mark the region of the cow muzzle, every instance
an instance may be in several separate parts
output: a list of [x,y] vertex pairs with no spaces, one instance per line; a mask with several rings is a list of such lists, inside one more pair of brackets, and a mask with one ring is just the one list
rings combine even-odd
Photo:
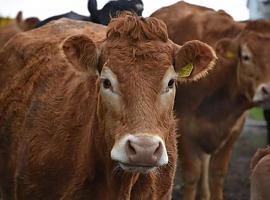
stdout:
[[164,165],[168,163],[168,157],[167,153],[166,148],[163,141],[159,136],[139,135],[128,135],[123,137],[120,141],[115,144],[111,152],[111,158],[119,163],[120,167],[126,171],[146,173],[153,170],[157,167]]
[[257,89],[256,88],[255,94],[253,98],[253,102],[257,105],[259,105],[263,107],[265,109],[269,109],[270,107],[270,84],[260,84]]

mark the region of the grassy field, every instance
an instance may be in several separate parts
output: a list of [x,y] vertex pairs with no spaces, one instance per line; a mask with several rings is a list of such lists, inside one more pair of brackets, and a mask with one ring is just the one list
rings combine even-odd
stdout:
[[262,108],[259,107],[256,107],[252,108],[249,112],[249,117],[255,120],[264,120],[263,112]]
[[12,19],[8,17],[1,17],[0,15],[0,27],[13,20],[14,19]]

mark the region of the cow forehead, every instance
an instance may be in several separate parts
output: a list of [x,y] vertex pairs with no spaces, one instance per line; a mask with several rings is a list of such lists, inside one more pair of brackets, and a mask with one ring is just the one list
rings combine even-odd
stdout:
[[109,68],[117,75],[120,80],[124,80],[131,77],[135,78],[136,77],[140,78],[140,76],[146,77],[150,76],[155,77],[163,77],[167,69],[172,65],[173,61],[173,51],[172,47],[168,44],[164,43],[160,44],[154,42],[144,43],[139,43],[135,45],[132,45],[127,42],[126,44],[121,44],[114,46],[107,45],[105,62],[104,66]]
[[117,60],[110,59],[105,63],[104,67],[105,67],[111,70],[115,75],[119,84],[131,85],[133,84],[128,84],[135,81],[139,83],[138,86],[147,83],[148,85],[151,84],[158,86],[160,86],[160,83],[168,70],[172,68],[170,63],[162,61],[160,62],[152,61],[154,62],[149,62],[149,60],[144,61],[140,60],[133,60],[133,62],[126,62],[128,63],[121,62],[122,60],[121,59]]
[[[252,33],[254,34],[249,34],[243,37],[241,41],[241,44],[242,48],[246,48],[247,49],[251,52],[253,56],[258,62],[260,61],[265,62],[265,60],[269,60],[269,58],[268,53],[270,49],[270,37],[268,37],[267,35],[263,35],[259,33]],[[270,36],[270,33],[269,35]]]
[[144,60],[141,58],[146,58],[151,60],[161,60],[170,58],[172,55],[174,50],[173,45],[171,42],[156,41],[145,41],[147,40],[139,41],[135,41],[131,40],[127,39],[119,40],[107,40],[105,45],[104,46],[105,50],[110,58],[115,57],[123,59],[131,59]]
[[240,39],[241,43],[248,43],[250,47],[255,46],[252,48],[259,48],[257,47],[265,48],[263,47],[270,48],[265,45],[261,46],[261,44],[270,42],[270,33],[268,34],[257,31],[247,31],[240,34],[239,41]]

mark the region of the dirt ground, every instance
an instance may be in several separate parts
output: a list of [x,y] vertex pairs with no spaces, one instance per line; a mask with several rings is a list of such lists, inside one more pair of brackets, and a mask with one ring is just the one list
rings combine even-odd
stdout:
[[[258,147],[264,147],[266,144],[266,129],[263,123],[265,122],[260,122],[252,121],[248,120],[241,135],[234,148],[229,168],[228,174],[225,181],[224,196],[224,200],[250,200],[250,185],[249,178],[250,170],[249,168],[250,160],[253,155]],[[175,183],[173,197],[174,200],[182,199],[183,192],[182,187],[179,170],[178,169],[177,176]]]

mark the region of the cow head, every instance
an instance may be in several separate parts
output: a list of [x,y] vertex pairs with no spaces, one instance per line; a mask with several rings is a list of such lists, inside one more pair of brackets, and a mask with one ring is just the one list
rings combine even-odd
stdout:
[[175,120],[173,110],[177,79],[181,85],[181,81],[188,80],[196,81],[203,77],[212,66],[215,59],[215,54],[211,48],[207,45],[198,41],[189,42],[181,47],[171,42],[168,38],[165,24],[154,18],[148,18],[144,19],[128,14],[124,14],[113,20],[108,26],[107,37],[103,44],[97,45],[85,36],[80,35],[69,38],[64,45],[65,54],[72,64],[86,71],[92,71],[93,69],[99,71],[99,76],[98,85],[99,89],[98,110],[97,112],[100,126],[106,142],[106,151],[109,151],[111,159],[117,162],[123,170],[145,173],[155,168],[166,164],[171,161],[172,157],[176,152]]
[[248,100],[253,103],[258,104],[266,108],[270,106],[270,71],[269,58],[268,53],[270,49],[270,35],[267,35],[258,31],[250,30],[248,25],[245,30],[241,33],[234,39],[224,39],[218,42],[216,46],[216,50],[220,56],[221,55],[231,62],[237,67],[237,81],[238,87],[240,92],[244,93]]

